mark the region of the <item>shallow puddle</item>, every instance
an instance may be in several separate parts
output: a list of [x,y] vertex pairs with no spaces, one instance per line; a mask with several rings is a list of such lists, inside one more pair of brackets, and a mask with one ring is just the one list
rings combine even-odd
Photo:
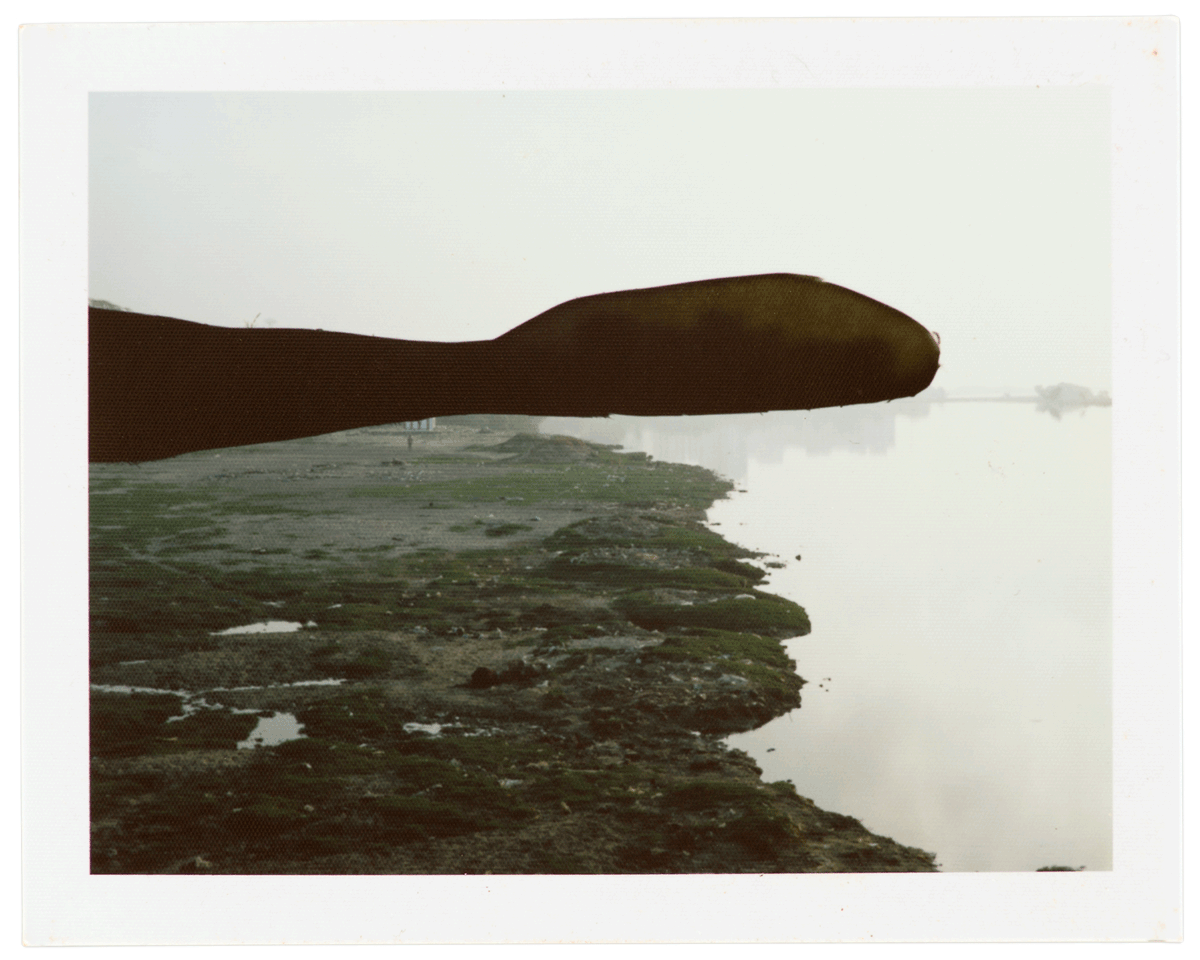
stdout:
[[442,725],[437,723],[425,724],[412,722],[404,724],[403,729],[405,733],[423,732],[432,736],[438,736],[442,729]]
[[325,686],[339,685],[346,682],[346,678],[327,678],[316,680],[304,680],[284,683],[265,685],[248,685],[232,687],[214,687],[202,692],[239,692],[272,689],[287,687]]
[[260,717],[257,726],[252,730],[247,739],[237,744],[238,749],[249,749],[272,746],[306,736],[302,733],[303,725],[299,724],[294,714],[276,712],[270,717]]
[[233,627],[224,630],[210,633],[214,636],[222,636],[243,634],[274,633],[294,632],[303,628],[317,626],[311,620],[306,624],[298,622],[272,620],[268,621]]
[[173,690],[123,685],[91,684],[90,689],[97,692],[131,694],[172,695],[186,698],[193,695],[189,691],[179,690]]
[[[260,712],[260,708],[227,708],[219,703],[212,703],[205,699],[205,693],[224,693],[271,689],[283,687],[328,686],[339,685],[347,681],[343,678],[328,678],[263,686],[216,687],[203,691],[173,690],[122,685],[90,684],[90,690],[103,693],[169,695],[181,698],[181,713],[167,718],[168,723],[185,719],[202,710],[230,709],[231,713],[240,714]],[[279,718],[289,717],[297,732],[289,734],[281,719],[260,720],[259,725],[239,747],[270,745],[299,737],[295,719],[291,714],[275,714]],[[265,728],[264,743],[254,743],[255,738],[264,730],[264,723],[271,724]],[[285,731],[281,739],[274,739],[277,729]],[[417,725],[428,732],[437,733],[427,727]]]

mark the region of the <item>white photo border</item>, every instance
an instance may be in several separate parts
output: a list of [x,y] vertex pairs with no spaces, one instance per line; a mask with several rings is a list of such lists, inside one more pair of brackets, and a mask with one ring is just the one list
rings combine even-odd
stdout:
[[[588,21],[25,26],[20,41],[23,539],[23,832],[25,941],[29,944],[431,942],[558,942],[1172,940],[1181,936],[1179,520],[1179,23],[1163,18],[1047,20]],[[1114,869],[1104,873],[622,877],[94,877],[88,873],[86,332],[87,262],[87,94],[91,91],[524,89],[1015,86],[1105,84],[1113,90]]]

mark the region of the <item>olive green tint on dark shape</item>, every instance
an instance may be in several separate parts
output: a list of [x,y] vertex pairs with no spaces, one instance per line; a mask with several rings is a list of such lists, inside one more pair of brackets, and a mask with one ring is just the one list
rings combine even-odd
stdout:
[[316,330],[220,328],[169,318],[89,307],[89,459],[93,462],[145,461],[198,450],[285,440],[367,426],[463,414],[521,414],[533,416],[690,415],[813,408],[883,401],[917,394],[934,379],[940,351],[932,334],[905,314],[851,290],[808,276],[773,274],[719,279],[588,296],[562,303],[492,341],[449,343],[398,340]]

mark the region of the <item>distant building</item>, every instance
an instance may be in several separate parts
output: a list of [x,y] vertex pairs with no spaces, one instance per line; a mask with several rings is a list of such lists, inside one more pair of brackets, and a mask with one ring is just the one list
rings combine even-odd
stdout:
[[1038,412],[1048,412],[1058,420],[1064,412],[1082,409],[1089,406],[1112,406],[1112,401],[1106,390],[1094,395],[1088,388],[1073,384],[1062,383],[1049,387],[1036,386]]
[[429,418],[421,420],[404,422],[404,427],[408,432],[416,431],[427,432],[436,429],[436,418]]

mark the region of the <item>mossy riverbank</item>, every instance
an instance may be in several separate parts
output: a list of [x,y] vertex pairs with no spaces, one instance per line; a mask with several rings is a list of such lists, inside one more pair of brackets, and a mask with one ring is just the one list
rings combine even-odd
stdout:
[[[851,817],[821,811],[786,783],[765,784],[751,759],[720,741],[799,706],[802,682],[779,641],[809,632],[803,609],[757,588],[765,576],[754,556],[703,527],[704,510],[731,486],[704,470],[576,441],[451,426],[409,439],[400,428],[377,428],[279,444],[195,454],[141,465],[94,465],[91,474],[92,871],[100,873],[523,873],[905,871],[934,869],[933,856],[873,835]],[[302,723],[303,737],[241,750],[263,722],[282,715]],[[301,625],[290,633],[223,633],[266,620]]]

